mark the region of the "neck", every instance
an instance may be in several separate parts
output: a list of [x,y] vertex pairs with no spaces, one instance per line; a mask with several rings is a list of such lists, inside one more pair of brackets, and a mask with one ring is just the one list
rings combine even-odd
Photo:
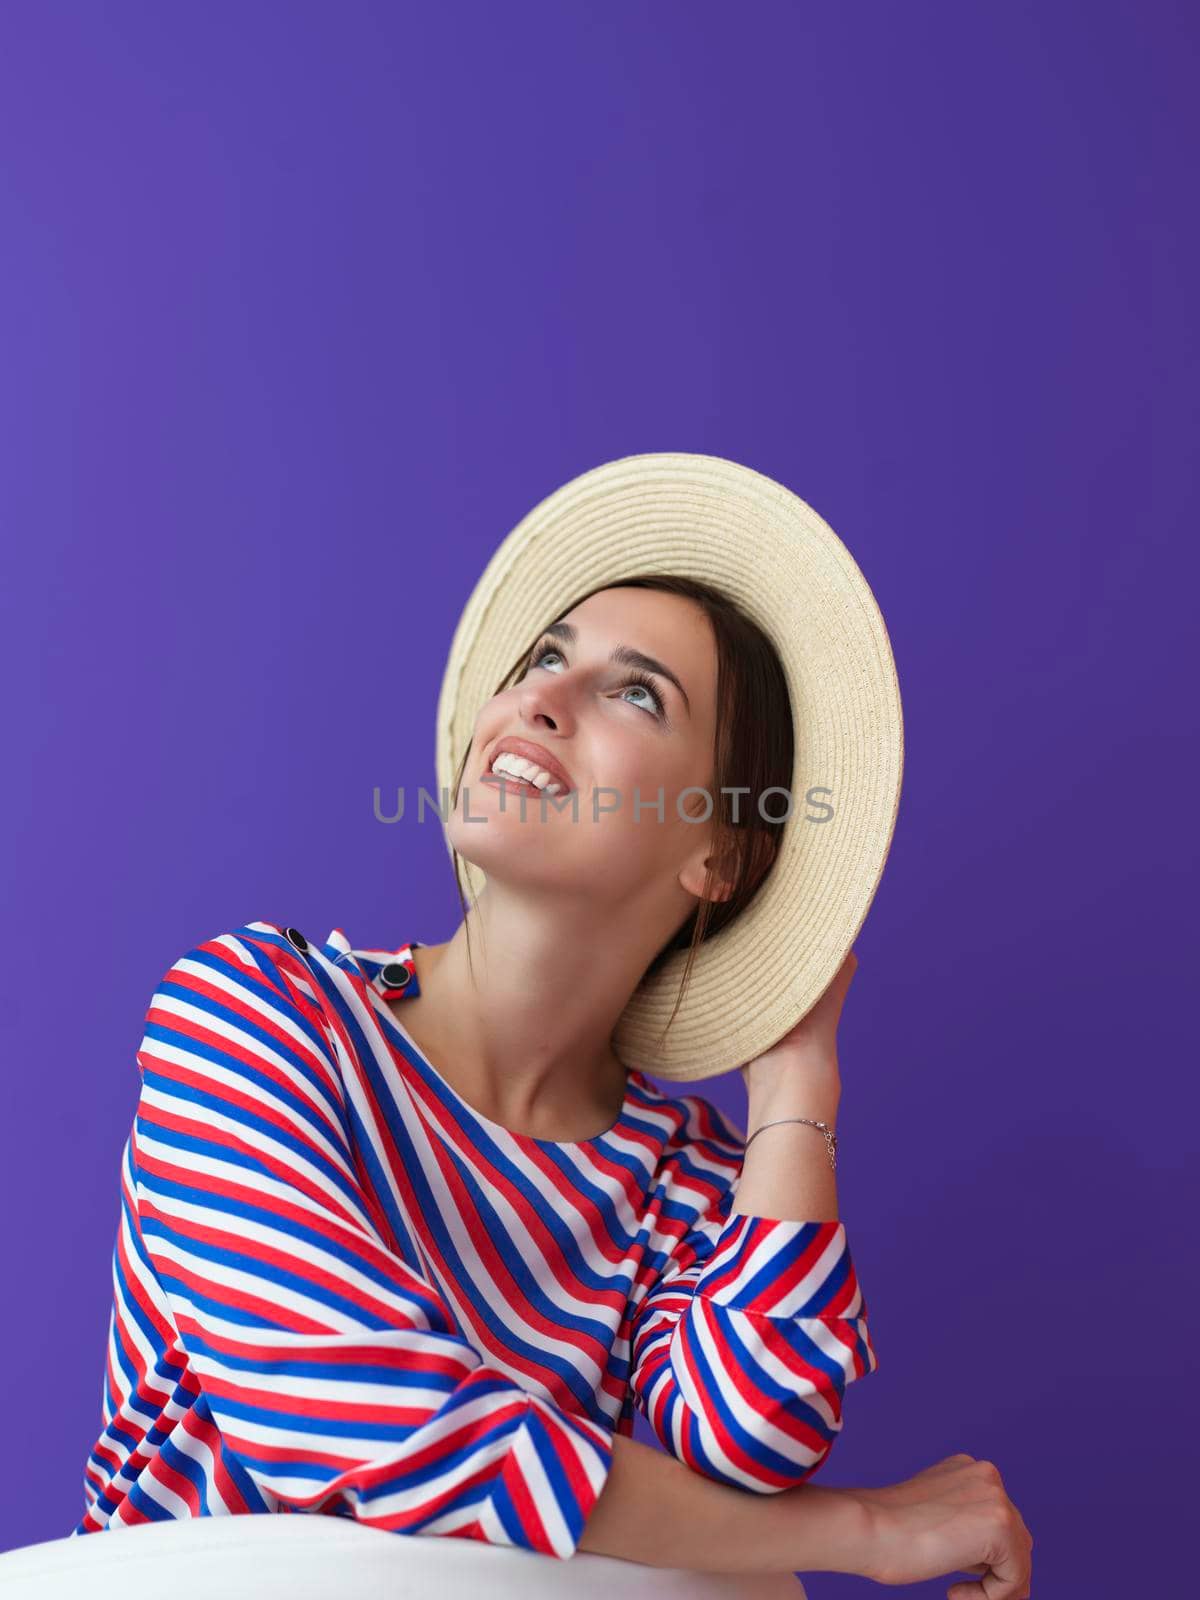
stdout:
[[505,1127],[532,1132],[532,1125],[588,1124],[583,1138],[614,1121],[625,1092],[626,1070],[613,1049],[610,1036],[657,946],[643,951],[630,936],[627,910],[607,929],[597,921],[594,905],[577,915],[559,902],[552,911],[489,881],[471,913],[470,967],[465,921],[447,944],[415,952],[420,995],[397,1003],[398,1013],[438,1068],[469,1103]]

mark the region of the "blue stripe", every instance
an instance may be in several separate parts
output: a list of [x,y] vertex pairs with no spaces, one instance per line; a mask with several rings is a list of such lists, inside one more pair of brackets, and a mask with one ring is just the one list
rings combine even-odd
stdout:
[[[146,1029],[145,1039],[170,1045],[196,1061],[204,1061],[228,1072],[234,1080],[230,1093],[240,1089],[264,1107],[261,1115],[226,1097],[224,1084],[214,1082],[198,1087],[175,1076],[175,1063],[161,1058],[142,1067],[144,1082],[176,1097],[221,1114],[251,1130],[268,1135],[307,1155],[314,1164],[327,1165],[327,1160],[315,1145],[344,1145],[345,1133],[341,1125],[323,1120],[302,1101],[281,1091],[273,1079],[232,1055],[193,1038],[152,1023]],[[289,1120],[307,1125],[312,1131],[312,1140],[305,1141],[285,1126]]]
[[[779,1384],[767,1371],[751,1362],[743,1343],[737,1318],[746,1314],[734,1312],[723,1317],[724,1307],[709,1304],[720,1328],[718,1340],[751,1387],[767,1397],[770,1403],[762,1407],[763,1416],[783,1414],[802,1419],[827,1441],[831,1435],[811,1400]],[[684,1357],[699,1375],[697,1385],[711,1401],[713,1412],[725,1433],[736,1442],[744,1453],[766,1470],[787,1477],[794,1469],[790,1460],[750,1432],[737,1420],[731,1403],[738,1386],[731,1382],[726,1390],[724,1378],[711,1365],[696,1333],[688,1341]],[[829,1363],[803,1335],[787,1340],[807,1364],[828,1371]],[[840,1367],[830,1373],[832,1389],[839,1390]],[[788,1326],[786,1333],[799,1334],[799,1330]]]
[[[154,999],[160,994],[173,996],[195,1008],[240,1030],[289,1062],[327,1109],[329,1122],[337,1126],[341,1108],[328,1078],[297,1055],[288,1038],[280,1039],[256,1020],[255,1012],[274,1017],[285,1037],[289,1027],[302,1033],[309,1042],[313,1055],[324,1064],[328,1056],[328,1044],[311,1022],[297,1007],[286,987],[284,977],[261,950],[242,943],[265,979],[258,983],[250,972],[229,953],[219,956],[196,948],[181,959],[212,972],[214,986],[231,983],[243,994],[244,1012],[189,987],[176,962],[160,983]],[[147,1025],[148,1032],[156,1025]]]
[[[311,1227],[271,1210],[267,1201],[260,1207],[213,1191],[156,1177],[142,1180],[142,1188],[151,1198],[170,1197],[200,1204],[213,1215],[204,1217],[204,1227],[220,1227],[222,1218],[228,1219],[228,1231],[239,1235],[239,1222],[257,1223],[335,1259],[327,1270],[335,1271],[338,1263],[352,1268],[392,1300],[398,1293],[396,1276],[348,1248],[331,1230],[323,1233],[315,1217]],[[256,1251],[269,1248],[286,1249],[285,1242],[269,1246],[247,1237],[244,1242],[246,1263],[243,1268],[269,1281],[297,1286],[317,1300],[328,1296],[328,1290],[262,1260]],[[222,1247],[191,1237],[183,1226],[155,1219],[143,1219],[143,1231],[178,1240],[180,1247],[213,1260],[236,1258]],[[440,1313],[440,1301],[432,1292],[423,1296],[418,1282],[412,1293],[401,1291],[420,1313],[436,1318]],[[349,1303],[336,1296],[329,1303],[343,1308]]]
[[[462,1295],[470,1300],[477,1317],[487,1325],[495,1342],[558,1375],[591,1418],[599,1422],[607,1420],[595,1393],[582,1378],[575,1363],[550,1351],[545,1344],[524,1340],[516,1330],[501,1327],[485,1287],[476,1283],[459,1255],[421,1171],[420,1163],[398,1109],[391,1102],[391,1096],[378,1096],[389,1131],[414,1189],[418,1192],[422,1218],[437,1240],[440,1254],[451,1263],[452,1276]],[[573,1317],[542,1295],[536,1297],[549,1321],[561,1327],[587,1328],[604,1345],[608,1339],[607,1328],[593,1320]],[[494,1241],[507,1236],[505,1228],[479,1188],[456,1160],[456,1166],[489,1221],[489,1231]],[[506,1261],[518,1276],[519,1253],[510,1243],[502,1249]],[[588,1270],[586,1277],[598,1289],[604,1282]],[[537,1294],[533,1280],[526,1274],[522,1277],[532,1293]],[[626,1293],[631,1281],[627,1273],[620,1280]],[[549,1223],[554,1213],[542,1212],[542,1218]],[[365,1129],[361,1141],[366,1142],[369,1137]],[[554,1229],[557,1237],[566,1227]],[[578,1259],[577,1247],[570,1253]]]
[[[411,1389],[451,1395],[469,1373],[460,1378],[453,1372],[434,1372],[413,1368],[377,1366],[371,1363],[351,1364],[311,1357],[300,1359],[288,1356],[286,1351],[256,1359],[232,1356],[193,1332],[188,1337],[189,1348],[221,1371],[228,1369],[231,1375],[244,1370],[250,1377],[247,1387],[253,1387],[254,1375],[274,1381],[283,1375],[324,1379],[331,1385],[327,1397],[331,1401],[342,1401],[337,1389],[339,1382],[365,1381],[384,1385],[396,1391],[390,1403],[398,1406],[412,1403],[404,1391]],[[222,1398],[217,1404],[224,1409],[228,1403]],[[318,1335],[311,1342],[319,1345]]]
[[[264,1133],[315,1170],[316,1180],[338,1190],[352,1215],[361,1211],[361,1200],[354,1186],[321,1154],[275,1125],[229,1108],[225,1102],[212,1101],[174,1080],[161,1079],[155,1074],[147,1073],[147,1083],[159,1089],[167,1088],[174,1097],[189,1101],[202,1113],[212,1110],[228,1116],[240,1125],[246,1134]],[[156,1120],[157,1116],[172,1114],[147,1105],[138,1113],[135,1124],[139,1134],[170,1147],[235,1165],[284,1183],[288,1181],[286,1174],[282,1177],[266,1161],[221,1142],[221,1136],[215,1129],[210,1139],[168,1126]]]
[[[274,1320],[236,1305],[226,1299],[214,1297],[177,1275],[164,1260],[157,1268],[158,1279],[164,1288],[203,1312],[207,1312],[215,1319],[222,1319],[249,1329],[282,1331],[288,1328],[287,1321]],[[386,1331],[394,1325],[388,1318],[377,1317],[358,1307],[353,1307],[353,1314],[366,1330]],[[173,1237],[168,1230],[158,1229],[148,1220],[143,1223],[143,1229],[169,1240]],[[246,1294],[247,1299],[256,1295],[252,1287],[244,1291],[227,1291]],[[238,1265],[242,1258],[229,1253],[228,1260],[233,1264]],[[280,1314],[287,1319],[295,1314],[283,1307]],[[319,1300],[321,1295],[311,1290],[312,1299]],[[328,1303],[337,1304],[336,1297],[328,1297]]]
[[[208,1486],[205,1471],[202,1464],[193,1458],[186,1455],[168,1437],[162,1444],[161,1454],[165,1464],[185,1478],[198,1492],[202,1515],[212,1515],[212,1509],[208,1497]],[[177,1488],[174,1492],[181,1494]]]

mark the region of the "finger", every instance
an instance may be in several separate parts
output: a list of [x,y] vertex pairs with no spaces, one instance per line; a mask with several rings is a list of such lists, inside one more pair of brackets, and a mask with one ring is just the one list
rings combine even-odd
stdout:
[[[953,1584],[948,1592],[951,1600],[960,1600],[960,1596],[954,1592],[960,1589],[963,1600],[967,1597],[976,1600],[985,1593],[981,1583],[960,1583]],[[976,1574],[989,1574],[991,1570],[987,1563],[964,1566],[960,1570]]]
[[976,1572],[983,1570],[983,1577],[979,1583],[954,1583],[947,1591],[948,1600],[1024,1600],[1028,1593],[1028,1574],[1019,1570],[1014,1556],[1006,1555],[996,1567],[966,1567],[961,1570]]

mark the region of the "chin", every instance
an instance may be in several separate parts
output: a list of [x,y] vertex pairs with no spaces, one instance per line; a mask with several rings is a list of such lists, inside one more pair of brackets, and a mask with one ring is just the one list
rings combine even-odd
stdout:
[[[485,874],[489,882],[504,883],[512,887],[546,891],[562,890],[575,883],[577,892],[584,890],[585,884],[603,878],[612,868],[599,867],[595,861],[589,863],[561,847],[565,841],[528,815],[523,826],[519,814],[490,817],[486,822],[465,822],[457,812],[446,825],[444,836],[461,858]],[[471,816],[481,813],[472,793]]]
[[534,860],[533,852],[544,853],[542,826],[532,806],[523,822],[516,807],[510,802],[504,814],[489,796],[482,805],[473,789],[470,798],[470,821],[465,820],[461,797],[458,809],[452,813],[444,829],[446,839],[459,855],[491,876],[496,871],[510,870],[519,859]]

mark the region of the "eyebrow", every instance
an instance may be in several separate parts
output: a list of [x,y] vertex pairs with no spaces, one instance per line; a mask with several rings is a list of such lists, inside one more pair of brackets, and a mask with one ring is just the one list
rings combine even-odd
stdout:
[[[674,685],[682,699],[690,719],[691,713],[690,702],[683,686],[676,674],[663,663],[627,645],[619,645],[610,652],[610,659],[613,663],[637,668],[661,676]],[[572,624],[560,621],[548,625],[543,631],[543,636],[548,635],[560,638],[566,643],[574,645],[578,639],[577,629]]]

